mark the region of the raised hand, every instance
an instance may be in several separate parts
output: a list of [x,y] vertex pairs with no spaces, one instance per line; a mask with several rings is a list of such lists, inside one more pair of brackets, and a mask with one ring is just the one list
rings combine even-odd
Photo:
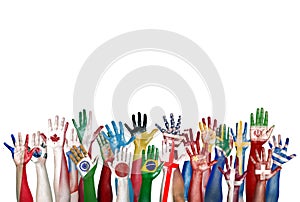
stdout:
[[130,152],[128,152],[128,148],[120,147],[120,149],[116,149],[115,153],[115,157],[113,163],[109,162],[108,163],[112,173],[114,174],[117,180],[117,197],[116,201],[119,202],[125,202],[130,201],[130,189],[129,184],[130,180],[129,177],[131,173],[131,170],[132,156]]
[[145,150],[142,151],[142,169],[141,167],[142,175],[143,179],[148,179],[152,180],[156,178],[159,174],[164,164],[164,162],[162,162],[159,164],[158,162],[159,152],[157,147],[156,149],[154,145],[151,146],[148,146],[147,155],[147,157],[146,158]]
[[273,136],[273,145],[270,140],[269,143],[269,145],[272,150],[273,150],[272,155],[273,163],[276,165],[281,167],[281,166],[295,157],[296,157],[296,154],[289,155],[285,154],[287,153],[287,149],[289,144],[289,138],[286,138],[285,144],[283,147],[281,139],[281,135],[278,135],[278,139],[276,142],[276,138],[277,137]]
[[[79,112],[79,127],[77,124],[75,120],[76,119],[72,119],[74,127],[76,128],[77,133],[80,143],[83,144],[84,147],[88,149],[89,153],[90,156],[92,152],[92,145],[93,143],[96,139],[101,130],[102,130],[103,126],[98,127],[98,128],[94,133],[92,130],[92,111],[89,111],[89,115],[88,120],[87,122],[86,112],[84,109],[83,112]],[[83,121],[82,119],[82,115],[83,113]]]
[[271,170],[271,163],[272,151],[270,148],[268,151],[268,157],[266,157],[265,150],[266,149],[262,149],[262,158],[260,158],[259,154],[256,150],[256,161],[251,155],[250,158],[251,160],[255,166],[255,174],[258,181],[266,181],[271,178],[280,170],[281,170],[281,167],[278,167],[272,171]]
[[164,164],[165,167],[173,167],[175,168],[181,161],[185,155],[186,154],[183,154],[176,158],[175,154],[175,150],[176,144],[175,146],[175,141],[174,139],[168,140],[167,139],[162,141],[162,152],[160,156],[160,161],[166,162]]
[[[172,136],[173,135],[179,135],[180,133],[181,117],[180,115],[178,118],[178,120],[176,126],[175,125],[174,116],[172,112],[170,115],[170,124],[167,120],[166,116],[163,116],[163,118],[165,125],[166,128],[162,128],[160,125],[156,124],[154,125],[163,133],[164,137],[177,138]],[[170,126],[171,124],[171,128]]]
[[76,167],[76,164],[71,160],[71,156],[73,156],[72,152],[70,151],[73,146],[78,147],[80,146],[80,143],[77,135],[73,127],[71,130],[69,128],[66,140],[66,154],[68,162],[69,181],[70,187],[71,201],[78,201],[79,194],[78,191],[78,171]]
[[232,136],[234,141],[234,145],[236,149],[236,156],[239,158],[237,158],[239,161],[239,173],[242,174],[243,172],[243,161],[246,149],[248,148],[250,144],[250,140],[248,139],[247,138],[247,122],[245,122],[244,127],[244,129],[242,125],[242,121],[238,121],[240,122],[236,123],[236,131],[235,133],[231,127],[231,134]]
[[247,172],[242,173],[244,174],[239,174],[239,161],[240,160],[236,159],[236,164],[234,169],[233,163],[233,159],[232,154],[230,157],[226,158],[225,163],[226,161],[226,169],[228,170],[224,171],[221,167],[218,167],[218,168],[223,175],[225,179],[228,186],[227,202],[228,201],[235,201],[235,202],[239,201],[239,188],[242,184],[244,179],[245,179]]
[[190,146],[190,149],[186,148],[186,152],[187,152],[190,158],[191,164],[193,171],[198,171],[201,173],[202,173],[207,170],[217,162],[216,160],[209,162],[207,162],[205,154],[204,147],[201,152],[200,146],[200,142],[199,141],[195,141],[197,142],[193,142]]
[[217,129],[216,147],[218,151],[222,152],[226,158],[227,157],[230,155],[232,149],[233,143],[233,142],[229,134],[229,126],[227,130],[226,131],[226,126],[224,123],[223,125],[221,124]]
[[[236,171],[233,166],[232,161],[233,163],[232,158],[232,154],[230,157],[226,158],[225,163],[227,171],[225,171],[220,167],[218,167],[218,168],[223,175],[229,188],[233,188],[234,187],[235,171]],[[230,159],[228,163],[228,158]]]
[[198,130],[196,140],[194,140],[194,137],[193,132],[191,128],[187,129],[185,129],[182,134],[179,135],[183,137],[182,141],[185,147],[190,147],[190,145],[194,142],[198,142],[200,139],[200,133]]
[[83,180],[84,190],[83,189],[84,193],[83,195],[84,197],[84,201],[87,201],[96,202],[97,200],[94,183],[94,175],[97,167],[98,157],[95,158],[92,162],[88,154],[88,153],[82,144],[81,144],[79,148],[75,146],[74,145],[71,149],[72,155],[70,155],[70,157],[75,164]]
[[119,149],[128,145],[135,140],[135,136],[133,136],[128,140],[130,141],[126,141],[124,135],[124,130],[122,122],[119,122],[119,126],[120,130],[118,130],[118,128],[115,122],[116,121],[113,121],[111,122],[114,130],[114,134],[106,123],[105,127],[108,133],[106,133],[103,131],[101,131],[101,134],[107,139],[110,144],[111,150],[112,148],[113,153],[115,153],[116,149]]
[[75,132],[74,128],[71,129],[71,131],[70,129],[66,139],[66,145],[67,151],[70,151],[71,153],[70,149],[75,145],[77,147],[79,147],[80,146],[80,142],[76,133]]
[[[239,169],[238,171],[239,164],[238,166],[239,162],[238,159],[236,159],[236,164],[234,169],[233,163],[233,159],[232,154],[230,157],[226,158],[225,164],[226,162],[226,169],[228,170],[224,171],[221,167],[218,167],[218,168],[223,175],[229,188],[233,188],[235,186],[240,186],[245,177],[246,177],[247,171],[242,174],[239,174]],[[237,158],[239,157],[235,157]],[[229,162],[228,160],[229,158]]]
[[135,136],[140,134],[146,131],[147,121],[147,116],[145,113],[143,116],[143,123],[142,125],[141,114],[142,113],[138,112],[138,123],[136,123],[135,115],[133,113],[132,118],[132,120],[133,128],[130,128],[126,123],[124,124],[125,126],[132,136]]
[[118,179],[123,178],[127,178],[130,176],[131,166],[132,157],[130,152],[128,152],[128,148],[120,147],[120,149],[117,149],[115,153],[115,157],[113,163],[109,162],[108,163],[108,164],[112,171],[114,171],[115,174]]
[[147,157],[144,149],[142,152],[142,166],[141,170],[142,174],[142,183],[139,197],[139,201],[142,202],[150,202],[151,200],[151,194],[152,182],[160,173],[163,166],[164,162],[158,163],[159,152],[157,147],[156,149],[154,145],[150,146],[149,144],[147,152]]
[[20,201],[33,202],[33,198],[30,190],[29,187],[27,179],[26,168],[27,163],[29,162],[33,154],[36,150],[36,148],[34,148],[30,150],[28,146],[29,136],[27,133],[24,145],[23,142],[22,137],[21,133],[18,133],[18,140],[16,141],[13,134],[11,136],[14,147],[10,146],[6,143],[3,144],[11,151],[14,162],[16,166],[16,187],[17,201]]
[[35,163],[44,164],[45,164],[47,157],[47,143],[46,145],[47,140],[46,136],[38,131],[37,134],[33,133],[31,142],[33,147],[36,148],[35,152],[34,152],[31,160]]
[[72,119],[73,124],[77,132],[78,137],[81,143],[87,126],[87,118],[86,111],[87,110],[83,109],[83,112],[79,112],[79,124],[77,124],[75,119]]
[[92,168],[96,166],[98,158],[96,157],[93,162],[91,160],[89,156],[88,157],[88,153],[82,144],[81,146],[80,144],[80,150],[74,145],[71,149],[72,155],[70,155],[71,160],[76,164],[77,169],[82,177],[84,178],[89,172]]
[[54,124],[52,124],[52,120],[50,119],[48,119],[48,145],[55,150],[56,149],[63,149],[65,143],[67,128],[68,130],[68,122],[65,122],[65,120],[64,116],[59,124],[59,116],[56,115],[55,117]]
[[192,169],[192,177],[190,182],[188,198],[188,201],[194,202],[198,201],[200,202],[204,201],[203,190],[203,185],[202,187],[203,181],[203,173],[208,170],[210,169],[210,167],[217,163],[217,160],[211,161],[212,162],[207,162],[207,158],[205,154],[205,150],[204,147],[201,151],[199,140],[191,143],[190,147],[186,147],[186,151],[189,155]]
[[69,123],[65,122],[65,118],[64,117],[60,120],[59,121],[59,116],[56,115],[54,120],[54,124],[53,124],[51,119],[48,119],[48,136],[47,145],[51,147],[53,149],[54,159],[54,175],[53,184],[55,195],[55,200],[57,201],[66,200],[70,200],[70,190],[68,170],[67,163],[65,155],[64,148],[66,137],[66,135]]
[[102,135],[98,135],[97,140],[97,141],[99,145],[101,154],[103,161],[103,162],[106,166],[108,162],[113,162],[114,158],[114,154],[111,149],[109,143],[106,138],[105,139]]
[[[70,172],[72,171],[72,167],[73,167],[71,164],[72,161],[71,160],[70,155],[72,155],[72,152],[70,151],[73,146],[79,147],[80,145],[80,144],[77,134],[76,135],[73,127],[71,130],[68,130],[69,132],[66,139],[66,150],[67,150],[66,154],[68,158],[68,171]],[[76,178],[76,185],[78,180]],[[70,175],[70,179],[71,181],[71,177]],[[75,174],[76,176],[78,175],[76,174]],[[77,174],[77,171],[76,172]]]
[[18,138],[17,143],[13,134],[12,133],[11,137],[14,147],[13,147],[9,145],[5,142],[4,145],[11,151],[14,162],[16,166],[22,165],[26,165],[30,160],[32,158],[33,154],[33,153],[38,149],[34,148],[30,150],[28,146],[29,136],[27,133],[24,145],[23,142],[21,133],[18,133]]
[[211,153],[213,146],[215,145],[216,137],[217,120],[215,118],[212,126],[211,121],[211,117],[208,117],[207,120],[207,125],[204,118],[202,118],[202,122],[199,122],[199,128],[201,133],[201,137],[203,144],[207,144],[208,146],[206,147],[209,153]]
[[268,114],[267,110],[264,114],[264,110],[262,107],[261,109],[257,108],[256,115],[256,119],[254,123],[254,117],[253,113],[251,113],[250,118],[250,137],[251,141],[255,142],[259,142],[262,144],[264,144],[269,138],[270,137],[275,126],[273,125],[272,127],[268,128]]
[[135,145],[135,155],[141,154],[142,150],[145,150],[150,141],[152,140],[154,135],[157,131],[157,129],[153,129],[149,134],[146,130],[147,120],[147,116],[148,115],[144,114],[143,119],[143,123],[142,125],[141,114],[142,113],[138,112],[138,122],[136,123],[135,115],[133,113],[132,118],[132,120],[133,128],[130,128],[126,123],[124,124],[127,129],[130,133],[132,137],[135,137],[134,143]]

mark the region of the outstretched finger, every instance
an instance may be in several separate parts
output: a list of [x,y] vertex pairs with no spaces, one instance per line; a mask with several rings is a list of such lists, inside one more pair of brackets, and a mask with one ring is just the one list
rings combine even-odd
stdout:
[[135,114],[133,114],[132,117],[133,128],[137,127],[136,126],[136,123]]
[[235,134],[234,133],[233,129],[231,127],[230,130],[232,137],[235,143],[237,140],[237,138]]
[[217,125],[217,121],[218,120],[214,119],[214,124],[212,129],[214,130],[212,131],[216,131]]
[[188,148],[186,148],[186,151],[190,158],[192,155],[192,154]]
[[255,150],[256,158],[258,162],[261,162],[261,159],[257,150]]
[[147,144],[152,140],[154,135],[158,130],[159,129],[153,129],[148,136],[148,138],[146,142]]
[[67,121],[65,124],[64,130],[63,141],[63,145],[64,145],[66,138],[66,136],[69,124]]
[[287,152],[288,144],[289,146],[289,138],[286,138],[285,144],[283,148],[283,151]]
[[40,149],[37,147],[32,148],[30,151],[27,150],[28,153],[27,153],[30,160],[31,158],[32,157],[34,152],[38,151]]
[[272,178],[274,175],[277,175],[275,174],[283,168],[279,166],[277,167],[273,170],[272,170],[270,175],[268,175],[268,179]]
[[144,114],[143,122],[143,126],[141,127],[146,128],[147,124],[147,116],[148,115]]
[[104,126],[99,126],[95,131],[94,133],[92,142],[95,140],[100,133]]
[[207,125],[205,119],[206,118],[202,118],[202,125],[204,130],[208,129],[207,128]]
[[169,130],[169,124],[167,120],[166,116],[163,116],[164,123],[167,131]]
[[212,166],[217,163],[217,160],[214,160],[210,162],[209,161],[208,166]]
[[12,147],[5,142],[4,141],[4,145],[9,149],[12,154],[12,158],[14,158],[14,147]]
[[218,167],[219,171],[224,175],[225,175],[225,173],[223,169],[219,166]]
[[127,123],[123,124],[125,125],[125,127],[132,136],[133,134],[132,133],[132,129],[129,127]]
[[72,119],[73,124],[76,129],[77,131],[78,129],[78,127],[76,122],[75,119]]
[[142,113],[138,112],[138,127],[141,127],[141,114]]
[[64,130],[65,120],[65,118],[63,116],[60,124],[60,130]]
[[47,138],[45,134],[44,133],[40,133],[40,135],[42,139],[43,142],[46,143],[47,143]]
[[247,125],[248,127],[247,122],[244,123],[244,127],[243,136],[244,140],[246,140],[247,130]]
[[83,126],[86,126],[87,124],[87,116],[86,111],[87,110],[83,109],[83,121],[82,122]]
[[255,166],[257,162],[256,162],[252,156],[250,156],[250,159]]
[[23,142],[21,133],[19,131],[18,134],[18,145],[21,146],[22,146]]
[[179,116],[178,119],[175,129],[178,130],[180,129],[181,123],[181,116]]
[[101,135],[107,140],[110,141],[111,138],[109,136],[108,137],[104,131],[101,131]]

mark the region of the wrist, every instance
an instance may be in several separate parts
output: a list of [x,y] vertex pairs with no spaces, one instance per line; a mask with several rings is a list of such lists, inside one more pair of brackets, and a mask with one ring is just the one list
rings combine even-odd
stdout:
[[18,164],[20,165],[16,165],[16,169],[18,170],[22,170],[25,166],[26,168],[26,164]]
[[97,163],[94,165],[93,166],[86,174],[83,178],[83,180],[93,179],[94,177],[95,172],[97,167]]
[[63,147],[54,147],[52,148],[54,155],[56,154],[59,154],[63,152],[64,151]]
[[42,169],[46,168],[45,163],[36,162],[35,165],[36,169]]
[[203,176],[203,172],[199,170],[193,170],[192,173],[192,177],[194,177],[195,175],[196,178],[201,177]]
[[140,146],[135,145],[134,155],[136,156],[137,155],[142,155],[142,150],[145,150],[146,152],[147,146],[142,146],[138,145]]
[[251,150],[252,148],[257,149],[262,148],[262,147],[265,142],[261,141],[251,141]]
[[142,185],[152,185],[152,183],[153,179],[151,178],[142,177]]

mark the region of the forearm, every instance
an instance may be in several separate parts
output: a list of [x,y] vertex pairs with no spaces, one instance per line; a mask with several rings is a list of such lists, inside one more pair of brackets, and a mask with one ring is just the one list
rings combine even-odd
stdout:
[[16,166],[16,195],[17,201],[19,201],[20,195],[21,186],[22,182],[23,166],[24,165],[19,165],[21,166]]
[[255,160],[256,158],[256,153],[255,151],[257,150],[260,156],[262,149],[262,144],[257,142],[251,142],[251,147],[248,162],[246,180],[246,201],[253,201],[255,192],[256,182],[257,182],[255,174],[255,168],[253,163],[250,158],[251,155]]
[[[279,195],[279,190],[280,176],[280,172],[282,171],[278,171],[272,178],[267,181],[266,192],[266,202],[273,202],[278,201]],[[278,166],[274,164],[272,166],[272,170],[276,169]]]
[[127,202],[131,201],[129,200],[129,196],[128,179],[126,178],[121,178],[123,179],[118,179],[118,188],[117,197],[116,201],[119,202]]
[[98,186],[98,201],[101,202],[107,202],[112,201],[113,197],[112,193],[111,180],[111,172],[110,168],[106,165],[105,164],[102,168],[101,174]]
[[49,202],[53,201],[52,196],[50,185],[47,172],[46,166],[47,165],[43,164],[36,163],[37,180],[36,199],[37,202]]
[[132,169],[131,180],[134,193],[134,200],[135,202],[139,199],[140,191],[142,183],[141,169],[142,165],[142,160],[143,159],[139,158],[135,160],[134,160],[132,164]]
[[[244,173],[245,169],[244,170],[245,166],[245,156],[246,150],[244,150],[246,149],[242,150],[242,156],[238,158],[241,159],[239,163],[240,168],[239,170],[240,174],[239,172],[240,175]],[[239,195],[240,201],[243,201],[244,185],[245,184],[244,179],[243,181],[239,188]]]
[[17,166],[16,173],[17,179],[16,187],[17,185],[16,191],[17,189],[17,200],[20,202],[33,202],[33,198],[28,184],[27,177],[26,169],[26,165],[20,165],[22,166]]
[[203,202],[202,182],[203,177],[203,173],[202,173],[199,171],[193,171],[191,181],[189,190],[189,194],[188,201],[191,202]]
[[[202,192],[203,196],[203,198],[205,194],[208,181],[211,174],[211,166],[209,169],[203,172],[202,188]],[[211,162],[211,152],[208,152],[212,150],[210,150],[205,152],[206,154],[206,160],[207,162]]]
[[78,172],[76,168],[76,165],[72,162],[73,163],[69,164],[69,171],[70,187],[70,192],[71,202],[78,202],[79,197],[78,188]]
[[61,149],[55,149],[54,152],[54,168],[55,166],[54,175],[54,188],[56,201],[60,201],[61,202],[66,201],[70,201],[70,193],[69,176],[68,172],[66,159],[64,154],[64,150],[60,148]]
[[70,185],[70,193],[72,194],[76,192],[78,192],[78,172],[76,168],[76,166],[73,162],[72,164],[72,169],[69,173]]
[[234,194],[234,187],[232,186],[228,186],[227,201],[228,202],[233,202]]
[[234,202],[238,202],[240,199],[240,186],[234,186],[233,201]]
[[165,202],[173,202],[173,177],[175,169],[176,168],[168,167],[164,167],[163,170],[163,175],[164,173],[162,184],[160,197],[160,201]]
[[221,155],[223,156],[218,157],[216,156],[215,160],[217,160],[217,163],[213,166],[211,174],[206,188],[205,197],[205,201],[211,202],[210,201],[216,202],[215,201],[221,202],[222,200],[222,177],[223,177],[221,172],[219,171],[218,167],[221,167],[223,170],[225,163],[225,156]]
[[95,189],[94,181],[94,177],[95,171],[97,167],[98,166],[94,166],[84,177],[83,179],[84,189],[84,201],[92,202],[96,202],[97,200]]
[[184,182],[184,197],[186,202],[188,200],[188,196],[190,184],[191,179],[192,175],[192,169],[190,161],[185,161],[183,165],[182,174]]
[[265,198],[266,186],[266,181],[258,181],[256,185],[254,199],[255,202],[265,202]]
[[151,196],[152,180],[150,179],[144,179],[146,178],[142,179],[142,183],[140,191],[139,202],[151,202]]
[[184,182],[178,166],[174,171],[173,180],[173,187],[172,185],[173,193],[173,200],[176,202],[184,202]]

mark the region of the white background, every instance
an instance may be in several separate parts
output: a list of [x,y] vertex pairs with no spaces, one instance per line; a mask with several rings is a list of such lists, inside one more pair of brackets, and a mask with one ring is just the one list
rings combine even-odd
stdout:
[[[8,201],[15,201],[15,168],[10,152],[2,145],[4,141],[11,143],[10,134],[20,132],[30,134],[38,130],[47,131],[47,119],[57,114],[67,117],[69,122],[73,116],[73,91],[77,76],[87,57],[100,45],[110,39],[126,32],[142,29],[160,29],[172,31],[187,37],[197,43],[208,55],[216,67],[222,80],[226,98],[226,113],[225,122],[232,127],[237,120],[249,121],[249,114],[261,106],[269,111],[269,124],[276,124],[274,134],[280,134],[284,137],[290,137],[289,153],[299,154],[297,147],[300,140],[297,127],[300,110],[298,106],[300,102],[297,88],[300,84],[298,73],[300,48],[299,4],[296,0],[283,3],[276,1],[254,1],[243,3],[239,1],[202,3],[194,1],[187,3],[178,3],[174,1],[152,1],[146,4],[139,1],[102,3],[70,1],[53,1],[49,2],[31,1],[21,2],[0,3],[0,76],[1,110],[0,121],[1,163],[0,182],[1,196]],[[155,100],[166,108],[166,112],[180,113],[177,101],[160,89],[149,88],[136,93],[129,105],[130,112],[141,111],[147,113],[154,101],[142,99],[144,95],[148,95],[159,91]],[[299,189],[295,184],[300,177],[298,169],[300,165],[298,157],[282,167],[280,186],[280,201],[294,201]],[[202,103],[199,118],[210,115],[211,105],[206,91],[196,96],[207,100]],[[30,162],[28,166],[28,176],[31,189],[34,196],[36,186],[34,165]],[[115,89],[108,87],[96,92],[95,100],[107,100],[108,106],[111,98],[105,96]],[[102,124],[109,123],[112,115],[107,112],[97,112],[97,120]],[[47,162],[49,177],[52,185],[53,173],[53,160],[49,151],[49,158]],[[154,182],[159,192],[161,175]],[[116,74],[111,81],[116,85],[119,78]],[[194,123],[192,127],[196,129],[198,123]],[[96,110],[101,108],[96,103]],[[156,201],[158,196],[154,196],[153,201]],[[137,104],[143,100],[143,105]],[[171,61],[168,67],[172,68]]]

